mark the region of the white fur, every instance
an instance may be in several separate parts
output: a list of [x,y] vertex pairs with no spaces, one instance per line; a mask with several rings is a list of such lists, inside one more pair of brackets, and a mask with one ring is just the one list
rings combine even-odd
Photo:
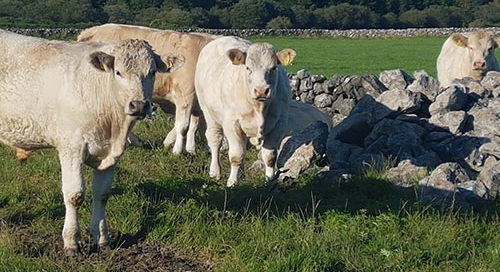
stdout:
[[[82,169],[84,163],[94,167],[94,197],[91,230],[93,245],[105,246],[109,240],[105,215],[105,202],[110,193],[115,165],[124,150],[126,136],[137,118],[126,114],[130,100],[151,100],[156,64],[152,50],[146,43],[139,41],[124,42],[120,45],[97,43],[72,43],[48,40],[24,36],[0,30],[0,111],[0,142],[10,146],[27,150],[34,150],[42,148],[56,148],[60,158],[62,177],[62,188],[66,210],[63,232],[64,248],[69,253],[78,252],[80,240],[80,232],[78,220],[78,209],[84,198],[85,190]],[[95,52],[102,52],[114,57],[114,67],[103,66],[102,71],[90,63],[90,55]]]
[[[231,169],[227,184],[228,188],[233,186],[237,181],[244,164],[244,157],[246,142],[249,138],[251,143],[262,149],[261,153],[266,166],[266,179],[270,181],[274,176],[275,162],[278,148],[285,132],[288,115],[288,106],[291,96],[291,92],[287,75],[281,65],[277,64],[274,49],[267,44],[252,44],[248,41],[235,37],[224,37],[215,40],[206,45],[200,53],[195,74],[195,88],[200,105],[207,123],[206,137],[211,151],[210,176],[220,178],[219,150],[223,133],[228,140]],[[246,64],[234,65],[228,57],[228,52],[233,48],[247,53]],[[265,102],[255,100],[253,89],[267,86],[271,87],[270,96]],[[276,67],[274,71],[269,68]]]

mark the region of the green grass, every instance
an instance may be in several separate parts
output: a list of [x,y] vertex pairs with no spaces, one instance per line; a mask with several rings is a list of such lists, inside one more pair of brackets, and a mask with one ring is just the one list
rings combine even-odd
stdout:
[[[151,150],[128,148],[121,160],[113,184],[113,194],[107,206],[108,220],[112,232],[179,249],[212,264],[215,271],[497,271],[500,266],[500,234],[499,201],[493,202],[479,210],[465,211],[419,203],[416,188],[402,189],[387,181],[384,169],[372,168],[343,182],[305,175],[295,181],[281,184],[279,193],[272,193],[263,185],[264,173],[249,170],[236,188],[226,191],[223,181],[214,181],[208,177],[209,153],[202,144],[197,145],[197,156],[175,156],[161,147],[162,138],[172,126],[172,121],[162,114],[152,122],[141,121],[135,129],[138,135],[158,146]],[[0,144],[0,271],[111,271],[113,266],[111,259],[61,259],[62,241],[60,236],[65,212],[60,187],[60,172],[56,152],[50,149],[34,152],[25,165],[17,162],[11,149]],[[313,74],[377,74],[382,70],[400,68],[410,73],[414,70],[423,69],[434,75],[434,62],[443,39],[435,38],[353,40],[345,39],[264,38],[278,48],[293,47],[298,53],[292,72],[306,67]],[[91,170],[84,168],[88,191],[80,213],[84,241],[88,242],[92,194],[90,186]],[[247,170],[257,156],[256,150],[249,150],[247,158]],[[227,155],[223,154],[223,175],[228,173]]]
[[[207,176],[209,153],[199,144],[196,157],[185,156],[177,157],[162,148],[147,150],[129,147],[122,158],[113,185],[113,194],[107,206],[109,223],[112,231],[142,238],[149,242],[179,248],[212,263],[216,271],[495,271],[500,263],[500,242],[498,204],[494,203],[483,211],[458,212],[444,207],[431,207],[418,202],[414,188],[400,189],[385,179],[385,172],[372,168],[349,180],[340,182],[306,175],[291,183],[281,184],[281,193],[271,193],[263,184],[264,175],[260,172],[247,171],[246,176],[236,188],[226,191],[223,181],[213,181]],[[60,236],[63,221],[64,209],[60,187],[60,172],[55,150],[36,151],[25,165],[15,161],[12,149],[0,146],[0,271],[35,271],[43,268],[47,271],[108,271],[112,265],[109,259],[80,262],[76,260],[60,258],[62,243]],[[162,113],[160,118],[150,122],[141,122],[135,129],[139,135],[156,145],[161,145],[162,136],[172,125]],[[91,188],[88,186],[87,199],[80,211],[84,239],[88,242],[91,205]],[[19,238],[17,227],[29,232],[27,242]],[[247,169],[257,156],[255,150],[250,150],[247,160]],[[223,157],[223,174],[228,172],[227,158]],[[88,185],[92,172],[86,167],[85,176]]]
[[[286,68],[288,72],[296,73],[299,69],[307,69],[312,74],[321,74],[329,77],[335,74],[350,75],[363,75],[371,73],[377,76],[384,70],[401,69],[411,75],[417,70],[424,70],[430,75],[436,78],[436,61],[446,37],[423,37],[386,39],[382,38],[372,39],[359,39],[305,38],[278,37],[253,38],[252,41],[268,42],[274,45],[277,49],[291,48],[298,52],[293,65]],[[496,50],[497,59],[500,59],[500,50]]]

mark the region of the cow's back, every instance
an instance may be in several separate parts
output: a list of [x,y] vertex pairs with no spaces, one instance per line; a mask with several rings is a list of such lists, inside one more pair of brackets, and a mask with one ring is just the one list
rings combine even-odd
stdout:
[[[238,109],[240,102],[244,102],[246,98],[244,91],[245,87],[244,72],[242,66],[233,65],[230,61],[227,55],[228,50],[236,48],[245,52],[251,43],[245,40],[235,37],[222,37],[209,43],[201,50],[196,69],[195,83],[196,91],[200,104],[204,104],[206,109],[214,113],[219,113],[225,112]],[[214,114],[215,117],[219,114]]]
[[161,55],[172,52],[176,52],[185,56],[185,61],[182,67],[172,73],[157,75],[155,83],[155,98],[167,98],[174,87],[181,85],[184,87],[183,92],[194,92],[194,73],[198,56],[202,48],[216,36],[208,35],[184,33],[170,30],[163,30],[150,28],[146,27],[116,24],[104,24],[106,25],[96,26],[82,31],[78,37],[78,41],[94,41],[115,42],[127,39],[141,39],[145,40],[150,44],[157,54]]

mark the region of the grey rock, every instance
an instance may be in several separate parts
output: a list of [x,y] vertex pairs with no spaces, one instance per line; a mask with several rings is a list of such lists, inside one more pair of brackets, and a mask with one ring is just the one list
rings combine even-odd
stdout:
[[337,100],[334,101],[332,105],[332,109],[334,113],[339,113],[345,116],[348,116],[354,107],[355,107],[356,103],[355,99],[348,98],[344,99],[342,97],[338,97]]
[[481,151],[483,153],[494,156],[498,159],[500,159],[500,145],[498,142],[493,142],[488,142],[480,146],[479,151]]
[[411,160],[401,160],[397,166],[392,168],[388,170],[387,175],[388,173],[388,178],[394,181],[402,183],[407,183],[418,178],[422,178],[422,177],[427,175],[426,167],[420,166],[415,165]]
[[436,96],[440,93],[440,85],[438,80],[430,76],[423,70],[418,70],[413,73],[415,80],[406,88],[413,92],[417,92],[426,96],[431,102],[435,101]]
[[[485,88],[497,94],[500,93],[500,72],[496,71],[489,71],[483,78],[481,81],[481,85]],[[495,97],[499,97],[496,94]]]
[[500,160],[495,159],[495,158],[490,156],[486,161],[483,170],[479,174],[478,179],[484,183],[487,188],[489,192],[489,196],[492,198],[498,198],[500,195]]
[[413,92],[405,89],[391,89],[384,92],[377,98],[377,101],[386,106],[391,110],[406,113],[411,113],[417,111],[420,107],[420,93]]
[[389,89],[404,89],[413,82],[413,80],[407,73],[402,70],[398,69],[394,69],[396,70],[389,70],[381,72],[379,78],[382,83]]
[[332,105],[333,101],[333,99],[331,95],[324,93],[317,95],[314,99],[314,106],[316,106],[318,108],[324,108],[329,107]]
[[290,86],[292,90],[294,90],[298,91],[299,89],[300,83],[300,79],[297,78],[293,79],[293,78],[289,80]]
[[323,75],[312,75],[311,78],[312,82],[315,83],[323,83],[326,79],[327,78]]
[[436,97],[435,101],[429,106],[429,111],[431,115],[439,113],[445,113],[449,111],[456,111],[464,109],[466,106],[468,101],[468,97],[465,92],[463,88],[457,85],[452,85],[446,89]]
[[477,180],[472,180],[461,183],[460,182],[457,186],[458,191],[461,197],[465,199],[468,202],[476,202],[479,200],[484,200],[488,199],[489,195],[489,191],[485,184],[481,181]]
[[430,188],[432,189],[436,189],[446,197],[449,193],[453,193],[457,192],[457,184],[465,182],[470,180],[469,176],[463,168],[457,163],[452,162],[448,162],[440,165],[432,171],[431,175],[419,181],[419,188],[425,190]]
[[279,179],[282,180],[286,178],[297,178],[300,173],[306,169],[316,160],[320,159],[326,152],[326,144],[328,136],[328,127],[324,122],[317,121],[306,128],[285,138],[277,160],[277,166],[279,170]]
[[434,132],[430,132],[426,135],[423,137],[424,141],[431,142],[436,142],[436,141],[440,142],[453,136],[454,135],[449,132],[445,132],[435,131]]
[[430,119],[429,118],[429,123],[438,126],[438,127],[448,129],[451,133],[456,134],[462,132],[464,132],[464,128],[467,121],[468,116],[466,112],[462,111],[452,111],[444,113],[439,113],[432,115]]
[[[416,124],[385,118],[384,118],[374,126],[372,131],[370,133],[365,139],[364,146],[368,146],[372,144],[375,140],[383,136],[392,137],[399,134],[407,135],[412,138],[420,139],[426,132],[424,128]],[[415,136],[409,136],[410,134]]]
[[370,94],[374,97],[378,97],[378,95],[389,89],[374,75],[372,74],[368,74],[361,77],[361,86],[365,91],[366,94]]
[[310,77],[302,79],[301,78],[299,90],[302,93],[308,92],[313,89],[313,84]]
[[306,78],[310,77],[309,71],[305,69],[300,69],[302,70],[297,71],[297,78],[301,80]]
[[305,102],[303,103],[313,104],[315,99],[313,92],[305,92],[300,95],[300,101]]
[[335,127],[344,121],[344,120],[348,117],[342,114],[337,113],[333,113],[332,120],[331,118],[332,126],[333,127]]
[[324,93],[325,93],[325,88],[324,90],[323,84],[319,83],[318,84],[317,82],[313,84],[312,92],[316,95],[318,95]]
[[[463,166],[470,164],[464,160],[483,144],[488,140],[483,138],[464,136],[459,136],[455,137],[448,138],[439,143],[430,143],[431,147],[439,156],[443,161],[451,162],[460,162]],[[469,159],[470,161],[474,159]]]
[[330,169],[334,170],[337,169],[350,169],[349,158],[353,155],[361,154],[363,150],[362,148],[357,146],[345,143],[341,141],[329,138],[327,144],[327,157],[330,164]]
[[468,113],[473,117],[471,124],[472,128],[476,133],[476,135],[488,138],[493,138],[494,135],[500,135],[500,104],[498,98],[493,101],[491,101],[487,108],[482,106],[477,105],[471,109]]

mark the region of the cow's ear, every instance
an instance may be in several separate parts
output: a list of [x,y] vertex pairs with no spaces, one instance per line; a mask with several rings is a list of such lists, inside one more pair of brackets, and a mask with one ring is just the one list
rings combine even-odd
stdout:
[[231,62],[235,65],[245,64],[246,62],[246,53],[238,49],[231,49],[227,51],[227,55]]
[[461,34],[460,34],[457,33],[452,35],[452,39],[457,46],[466,47],[468,43],[468,38]]
[[285,66],[292,65],[292,63],[296,55],[296,52],[292,49],[287,48],[280,51],[276,54],[279,61],[281,65]]
[[114,67],[114,56],[105,53],[101,51],[97,51],[90,54],[90,62],[95,68],[99,70],[108,72],[113,71]]
[[500,37],[495,37],[494,42],[494,46],[495,48],[499,48],[500,46]]
[[181,54],[177,53],[167,53],[167,54],[160,56],[154,53],[154,57],[158,72],[165,73],[171,73],[175,71],[184,65],[185,61],[185,56]]

